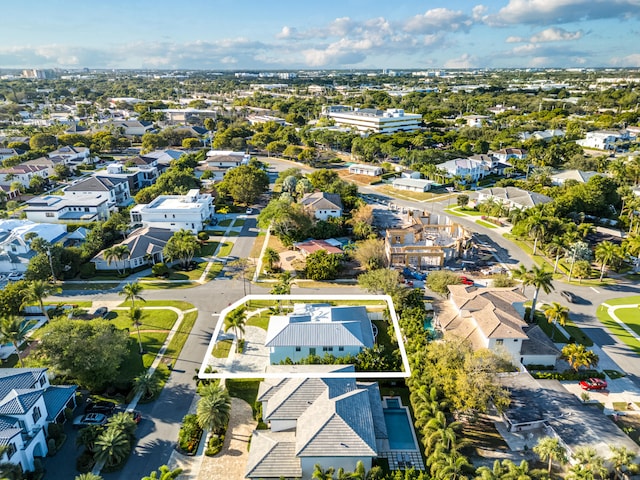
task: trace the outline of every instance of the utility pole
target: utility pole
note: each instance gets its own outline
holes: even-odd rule
[[[51,246],[47,247],[47,254],[51,271],[51,275],[54,283],[57,282],[56,276],[54,271],[51,253],[50,247]]]

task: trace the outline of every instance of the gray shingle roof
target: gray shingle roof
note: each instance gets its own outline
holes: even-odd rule
[[[253,434],[251,441],[251,447],[247,464],[246,477],[263,479],[274,478],[300,478],[302,474],[300,459],[295,456],[295,432],[275,432],[256,430]]]
[[[104,192],[108,192],[117,184],[128,181],[125,179],[98,177],[90,177],[86,179],[78,182],[66,188],[65,191],[81,191]]]
[[[331,399],[324,395],[314,402],[298,420],[296,435],[296,455],[300,457],[331,456],[332,457],[377,456],[373,419],[371,414],[367,390],[355,390],[336,398]]]
[[[305,195],[300,201],[301,204],[315,210],[330,210],[341,209],[343,208],[340,196],[337,194],[322,192],[316,192]]]
[[[56,420],[55,419],[65,407],[68,401],[74,396],[77,386],[49,386],[44,392],[44,399],[47,410],[47,421],[51,422]]]
[[[15,368],[13,369],[0,369],[0,400],[4,398],[13,390],[28,389],[32,388],[46,370],[46,368]]]

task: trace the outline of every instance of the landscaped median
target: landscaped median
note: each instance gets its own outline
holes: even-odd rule
[[[638,307],[640,303],[640,296],[632,296],[630,297],[620,298],[608,300],[597,308],[596,315],[601,322],[615,335],[635,352],[640,355],[640,311]]]

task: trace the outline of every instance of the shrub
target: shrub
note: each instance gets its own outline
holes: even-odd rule
[[[204,231],[200,231],[197,236],[198,240],[202,241],[203,242],[209,240],[209,238],[210,238],[208,233]]]
[[[92,453],[86,450],[76,459],[76,469],[82,473],[86,473],[91,471],[95,463]]]
[[[206,449],[205,450],[205,455],[210,457],[218,454],[221,450],[223,446],[225,437],[226,436],[222,435],[212,434],[210,438]]]
[[[562,372],[552,371],[545,371],[531,372],[532,376],[537,379],[548,379],[572,381],[578,381],[590,378],[605,378],[605,374],[595,370],[585,370],[577,372],[573,370],[566,370]]]
[[[192,455],[196,452],[203,432],[202,428],[198,425],[196,414],[188,414],[183,419],[183,423],[179,432],[179,450],[188,455]]]
[[[80,268],[79,275],[80,273],[80,278],[85,279],[93,278],[96,274],[96,268],[94,263],[88,262],[81,265]]]
[[[53,456],[56,452],[56,442],[54,438],[49,438],[47,442],[48,454],[49,456]]]
[[[166,264],[161,262],[162,263],[157,263],[152,266],[152,274],[157,277],[170,275],[169,274],[169,269]]]

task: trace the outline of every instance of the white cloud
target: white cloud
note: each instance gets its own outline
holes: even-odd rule
[[[531,42],[544,42],[567,41],[571,41],[579,39],[583,36],[583,32],[581,30],[574,32],[570,32],[558,27],[551,27],[540,32],[532,36],[530,39]]]
[[[485,16],[485,22],[491,25],[534,24],[567,23],[588,20],[593,20],[609,18],[623,18],[638,17],[640,13],[640,6],[637,0],[509,0],[509,3],[496,14]]]
[[[469,16],[461,11],[455,11],[444,8],[437,8],[426,11],[424,14],[414,16],[405,23],[404,29],[409,32],[420,33],[434,33],[440,31],[450,31],[454,32],[459,30],[468,31],[473,22]]]
[[[526,38],[514,36],[510,36],[506,38],[505,42],[508,43],[521,43],[529,41]]]
[[[616,57],[612,59],[612,64],[621,67],[640,67],[640,54],[636,53],[637,54],[632,54],[622,57]]]
[[[472,68],[476,66],[477,59],[470,55],[466,53],[457,58],[451,59],[445,62],[444,65],[445,68]]]

